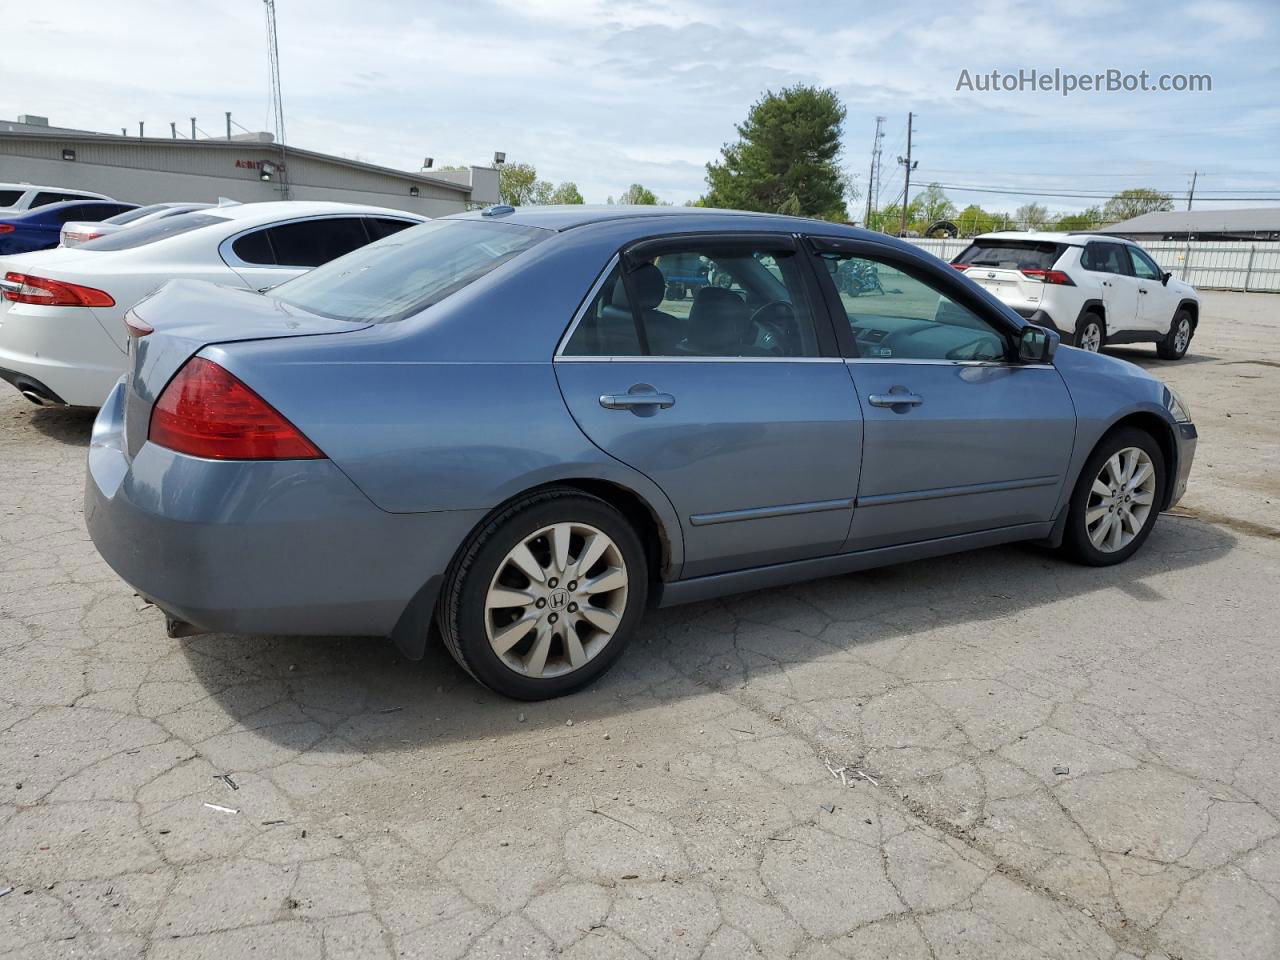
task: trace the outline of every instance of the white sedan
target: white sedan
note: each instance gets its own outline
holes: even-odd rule
[[[68,248],[81,245],[91,240],[117,232],[130,226],[139,226],[167,217],[215,206],[215,204],[190,202],[180,203],[169,202],[138,207],[100,221],[73,221],[63,224],[59,238],[61,247]]]
[[[0,258],[0,376],[37,404],[99,407],[124,370],[128,335],[122,319],[127,310],[165,281],[179,278],[202,279],[236,287],[260,290],[276,285],[372,242],[424,221],[422,217],[399,210],[336,202],[276,201],[213,208],[164,218],[66,249],[55,249]]]

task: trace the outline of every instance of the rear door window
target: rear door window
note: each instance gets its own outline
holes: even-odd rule
[[[370,239],[375,241],[394,234],[409,227],[416,226],[417,222],[388,218],[367,218],[366,222],[370,235]]]
[[[11,206],[17,203],[23,195],[25,191],[6,190],[0,190],[0,207],[7,206]]]
[[[361,217],[341,217],[297,222],[271,227],[268,232],[277,264],[283,266],[316,267],[356,250],[370,242]]]
[[[260,229],[245,234],[234,241],[232,245],[232,250],[236,257],[246,264],[257,265],[275,265],[275,258],[268,235],[267,229]]]
[[[1081,257],[1081,266],[1085,269],[1091,271],[1122,275],[1126,275],[1130,272],[1128,267],[1124,249],[1121,245],[1115,243],[1099,242],[1092,242],[1086,245]]]
[[[1045,270],[1053,268],[1066,246],[1059,243],[1021,240],[978,239],[952,261],[955,265],[984,266],[1009,269],[1024,270],[1028,269]]]

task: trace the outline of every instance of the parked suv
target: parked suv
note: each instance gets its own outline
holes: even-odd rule
[[[1098,235],[1036,232],[1003,232],[978,236],[951,264],[1029,321],[1057,330],[1067,342],[1096,353],[1106,344],[1154,342],[1161,358],[1175,360],[1184,357],[1199,321],[1199,301],[1196,289],[1162,270],[1140,246],[1122,238]]]
[[[52,203],[81,200],[111,200],[106,195],[84,190],[32,185],[28,183],[0,183],[0,216],[5,217],[17,216],[29,210]]]

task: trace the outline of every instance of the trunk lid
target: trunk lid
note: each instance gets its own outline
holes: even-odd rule
[[[168,282],[128,311],[126,317],[153,329],[144,337],[129,337],[126,375],[125,431],[129,458],[133,456],[146,440],[152,406],[164,387],[185,362],[207,345],[257,340],[354,332],[368,328],[371,324],[324,318],[255,292],[226,287],[206,281],[176,280]]]

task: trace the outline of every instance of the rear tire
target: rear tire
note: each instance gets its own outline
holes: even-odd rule
[[[555,487],[525,495],[502,509],[469,537],[450,566],[437,611],[437,622],[448,651],[474,678],[502,695],[522,700],[541,700],[564,695],[589,683],[609,669],[622,653],[647,603],[648,567],[642,542],[625,517],[605,501],[570,488]]]
[[[1164,339],[1157,342],[1157,354],[1161,359],[1170,360],[1178,360],[1185,356],[1194,335],[1195,326],[1191,318],[1190,312],[1183,308],[1178,311],[1175,315],[1168,333]]]
[[[1163,503],[1168,481],[1163,453],[1154,437],[1140,429],[1125,426],[1104,437],[1084,465],[1071,498],[1063,545],[1064,551],[1075,560],[1088,566],[1108,566],[1123,562],[1136,552],[1150,534]]]
[[[1086,312],[1078,320],[1074,334],[1073,344],[1077,347],[1092,352],[1100,352],[1106,341],[1106,327],[1105,322],[1099,314],[1092,312]]]

